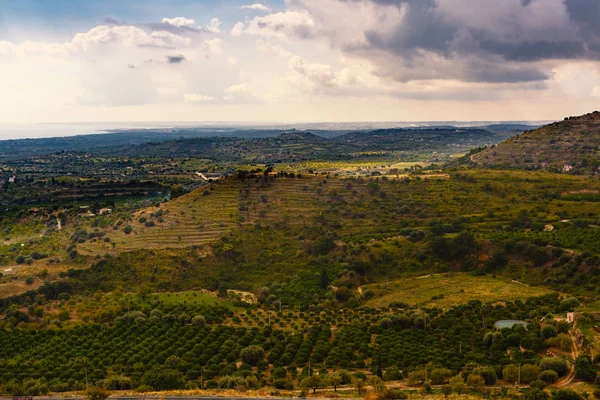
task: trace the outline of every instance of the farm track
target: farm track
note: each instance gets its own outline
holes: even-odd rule
[[[575,377],[575,361],[579,354],[576,343],[576,339],[574,336],[572,331],[569,332],[572,342],[571,356],[573,361],[571,364],[569,371],[567,375],[558,381],[556,382],[554,386],[559,388],[567,386],[572,383]]]

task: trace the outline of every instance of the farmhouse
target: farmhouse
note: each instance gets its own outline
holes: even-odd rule
[[[597,321],[600,321],[600,312],[591,312],[587,313],[577,312],[571,312],[567,313],[567,322],[572,323],[576,322],[578,320],[583,317],[587,317]]]

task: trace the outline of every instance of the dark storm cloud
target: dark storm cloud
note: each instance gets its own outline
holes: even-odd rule
[[[182,63],[185,59],[185,56],[183,55],[176,55],[174,56],[167,56],[167,62],[170,64],[178,64]]]
[[[485,39],[480,42],[481,49],[491,53],[501,55],[504,59],[512,61],[538,61],[548,59],[572,59],[581,58],[586,55],[586,50],[582,42],[574,41],[532,41],[510,42],[503,42],[490,39]]]
[[[600,0],[563,0],[562,4],[558,1],[533,0],[507,1],[500,7],[485,7],[499,4],[486,0],[370,0],[376,4],[402,6],[406,14],[392,33],[376,29],[365,33],[368,44],[345,48],[349,52],[368,52],[374,50],[392,55],[402,60],[404,70],[383,72],[402,80],[414,79],[411,67],[423,66],[423,50],[452,62],[457,70],[446,70],[440,77],[458,78],[465,81],[498,82],[508,83],[546,80],[550,76],[538,62],[549,60],[600,60]],[[425,77],[432,74],[422,70],[421,75]],[[360,0],[342,0],[355,3]]]

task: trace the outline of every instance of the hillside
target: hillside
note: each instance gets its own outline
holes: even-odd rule
[[[473,156],[472,160],[482,165],[502,167],[535,169],[542,168],[558,171],[573,172],[589,172],[597,170],[598,164],[600,133],[600,111],[581,116],[565,118],[565,120],[548,125],[532,131],[526,131],[501,143]]]

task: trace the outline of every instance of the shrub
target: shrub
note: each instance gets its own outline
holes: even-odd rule
[[[545,400],[549,398],[548,394],[544,391],[540,389],[536,388],[534,388],[530,390],[524,395],[525,400]]]
[[[563,376],[568,371],[568,366],[566,360],[562,358],[543,358],[540,363],[540,368],[542,371],[549,370],[553,370],[557,372],[559,376]]]
[[[570,389],[560,389],[552,392],[552,400],[582,400],[582,397],[576,392]]]
[[[480,375],[483,379],[486,385],[493,385],[496,383],[497,377],[496,372],[494,368],[490,366],[479,366],[479,367],[474,368],[473,373]]]
[[[539,378],[541,380],[548,384],[552,384],[558,381],[559,377],[557,372],[553,370],[545,370],[540,373]]]
[[[156,390],[150,386],[146,385],[141,385],[136,388],[136,392],[143,393],[152,392]]]
[[[396,367],[391,367],[387,369],[386,370],[383,375],[383,380],[386,381],[390,381],[401,380],[402,378],[402,374],[398,368]]]
[[[291,390],[295,389],[293,384],[290,380],[286,378],[281,378],[283,379],[278,379],[274,380],[273,385],[276,389],[285,390]]]
[[[575,372],[576,378],[586,381],[593,382],[596,377],[597,373],[597,367],[593,363],[591,359],[588,355],[583,355],[578,357],[575,361]]]
[[[110,395],[110,392],[100,387],[89,387],[85,390],[84,395],[84,397],[88,400],[103,400],[107,399]]]
[[[265,352],[263,348],[255,345],[251,345],[243,349],[240,353],[240,357],[242,361],[251,365],[255,366],[258,362],[264,358]]]
[[[534,380],[534,381],[530,383],[530,387],[542,390],[546,388],[547,384],[547,383],[539,379],[538,380]]]
[[[142,379],[142,384],[152,387],[157,390],[171,390],[180,389],[184,387],[183,375],[178,371],[163,367],[155,367],[145,373]]]

